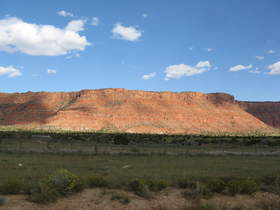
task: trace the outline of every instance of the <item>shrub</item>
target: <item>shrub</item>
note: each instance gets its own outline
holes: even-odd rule
[[[227,186],[228,187],[228,191],[231,195],[240,194],[252,194],[256,192],[259,188],[259,187],[258,183],[251,179],[247,179],[243,180],[234,180],[229,182]]]
[[[139,180],[133,180],[135,181],[131,181],[128,185],[129,190],[133,191],[136,195],[143,197],[148,198],[150,197],[150,193],[147,187],[144,183],[143,181]]]
[[[168,187],[168,184],[162,180],[158,181],[156,180],[150,180],[146,182],[147,185],[150,191],[157,192],[158,192]]]
[[[126,195],[123,193],[115,193],[117,192],[113,193],[112,198],[111,196],[111,200],[117,200],[121,203],[123,204],[127,204],[130,203],[131,199]]]
[[[3,194],[17,194],[21,193],[24,187],[24,185],[22,181],[17,179],[10,179],[8,180],[0,186],[0,192]]]
[[[182,178],[184,179],[179,179],[177,182],[178,187],[181,188],[185,189],[186,188],[195,188],[196,185],[195,182],[194,182],[191,180],[187,178]]]
[[[240,183],[240,181],[236,180],[232,180],[234,181],[230,181],[227,185],[228,191],[230,195],[234,195],[240,193],[242,189]]]
[[[280,176],[267,176],[262,179],[262,183],[266,186],[262,186],[262,189],[264,189],[264,191],[272,192],[278,194],[280,194]]]
[[[268,185],[274,185],[276,181],[276,180],[280,178],[280,176],[268,175],[269,176],[264,176],[261,180],[263,184]]]
[[[242,181],[241,182],[242,188],[241,193],[244,194],[252,194],[258,191],[259,189],[259,184],[255,181],[251,179],[247,179]]]
[[[41,182],[36,186],[35,186],[31,189],[30,190],[29,200],[33,202],[38,203],[44,204],[56,201],[61,195],[56,189],[51,187],[48,184]]]
[[[226,188],[226,184],[223,180],[219,179],[213,179],[209,181],[208,180],[207,186],[211,192],[219,193],[223,192]]]
[[[62,195],[65,195],[70,194],[74,192],[78,192],[82,190],[84,186],[80,179],[77,176],[65,169],[60,169],[53,174],[48,177],[46,182],[49,187],[54,189],[59,193]]]
[[[5,197],[1,196],[0,197],[0,206],[4,205],[7,201],[7,199]]]
[[[92,176],[88,178],[87,182],[88,186],[92,188],[95,187],[105,187],[109,186],[109,184],[107,180],[103,177],[102,176],[98,176],[94,175],[96,176]]]
[[[190,189],[186,190],[183,192],[182,193],[183,197],[188,198],[195,199],[199,199],[204,197],[205,198],[210,198],[208,197],[212,196],[212,192],[209,189],[207,185],[199,182],[197,182],[196,185],[195,189]]]

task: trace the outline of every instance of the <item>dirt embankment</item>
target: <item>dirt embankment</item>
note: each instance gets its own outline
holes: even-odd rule
[[[43,205],[36,204],[28,201],[26,196],[20,195],[15,195],[7,196],[7,203],[0,207],[0,210],[78,210],[94,210],[92,209],[101,210],[152,210],[159,210],[164,209],[169,210],[198,209],[202,209],[203,206],[211,206],[216,209],[258,209],[260,203],[277,204],[279,205],[279,196],[269,193],[257,193],[251,196],[247,195],[226,196],[217,194],[208,199],[196,199],[186,198],[182,196],[182,190],[176,189],[167,189],[154,195],[149,199],[142,198],[132,193],[118,190],[110,190],[100,189],[96,189],[86,190],[81,193],[69,197],[63,198],[54,203]],[[120,194],[129,199],[129,202],[125,204],[120,201],[122,200],[112,199],[115,194]]]
[[[233,96],[223,93],[218,93],[206,94],[195,92],[182,92],[178,93],[170,92],[153,92],[119,89],[100,89],[98,90],[84,90],[77,92],[34,92],[7,94],[8,93],[0,93],[0,126],[18,126],[48,128],[58,128],[76,130],[87,130],[150,133],[180,133],[231,132],[251,132],[258,131],[262,132],[271,131],[271,126],[280,128],[280,102],[244,102],[236,101]]]

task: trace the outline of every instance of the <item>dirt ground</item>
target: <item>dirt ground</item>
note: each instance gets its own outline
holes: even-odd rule
[[[280,197],[269,193],[258,193],[252,196],[240,195],[232,197],[231,196],[217,195],[208,200],[203,199],[200,201],[182,198],[182,190],[176,189],[167,189],[155,195],[150,199],[145,199],[137,196],[132,193],[118,190],[90,189],[89,190],[85,190],[81,193],[61,199],[54,203],[46,205],[40,205],[27,201],[27,197],[23,195],[14,195],[6,196],[7,202],[5,205],[0,207],[0,210],[100,210],[172,210],[186,210],[190,207],[208,203],[220,208],[228,207],[228,209],[236,207],[244,207],[256,209],[255,204],[258,201],[264,198],[271,198],[279,201]],[[132,200],[127,204],[123,204],[118,200],[111,200],[113,193],[120,193],[130,198]]]

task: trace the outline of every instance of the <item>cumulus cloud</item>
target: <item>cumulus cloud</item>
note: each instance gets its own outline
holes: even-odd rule
[[[66,10],[60,10],[62,11],[58,11],[57,14],[64,17],[74,17],[74,15],[72,13],[68,12],[64,11]]]
[[[165,80],[174,79],[172,78],[178,79],[184,76],[192,76],[197,74],[201,74],[211,69],[211,65],[209,61],[199,61],[196,66],[192,66],[184,64],[175,65],[171,65],[166,68],[165,71],[166,77],[165,75]]]
[[[91,25],[95,26],[99,25],[99,21],[100,22],[98,17],[93,17],[90,24]]]
[[[251,64],[247,66],[242,65],[238,65],[234,66],[229,69],[230,72],[234,72],[248,69],[250,69],[254,66]]]
[[[154,72],[152,73],[146,74],[142,76],[142,79],[147,80],[148,80],[156,76],[156,73]]]
[[[67,31],[71,31],[76,32],[83,31],[84,29],[84,21],[82,20],[74,20],[70,22],[69,22],[65,29]]]
[[[277,62],[268,66],[268,69],[270,69],[270,73],[269,71],[268,74],[273,75],[280,75],[280,61]]]
[[[0,51],[3,51],[12,53],[17,52],[21,52],[29,55],[38,56],[53,56],[64,55],[74,51],[83,51],[86,47],[90,45],[85,36],[81,36],[79,32],[84,30],[84,20],[74,20],[69,22],[67,26],[63,29],[50,25],[40,25],[28,23],[22,20],[15,17],[0,20]]]
[[[131,41],[138,41],[142,34],[143,33],[135,28],[136,27],[131,26],[127,26],[129,27],[124,26],[120,23],[116,23],[113,29],[112,28],[113,37],[117,39],[119,39]]]
[[[14,77],[21,76],[22,74],[20,70],[15,68],[16,67],[11,66],[5,67],[0,66],[0,76],[5,75],[6,75],[11,78]]]
[[[256,59],[261,60],[265,59],[264,58],[264,56],[256,56]]]
[[[47,69],[47,73],[50,74],[56,74],[57,72],[57,70],[53,69]]]
[[[270,54],[274,54],[276,52],[273,50],[268,50],[267,53]]]

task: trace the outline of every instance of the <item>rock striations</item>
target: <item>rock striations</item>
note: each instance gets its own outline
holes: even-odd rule
[[[0,93],[0,126],[14,126],[36,128],[50,128],[80,130],[89,130],[113,132],[161,133],[184,133],[225,132],[238,132],[271,131],[273,127],[280,127],[280,102],[244,102],[236,101],[233,96],[222,93],[216,93],[206,94],[195,92],[182,92],[178,93],[170,92],[151,92],[134,90],[118,89],[101,89],[97,90],[84,90],[77,92],[38,92],[16,93],[11,94],[5,93]]]

